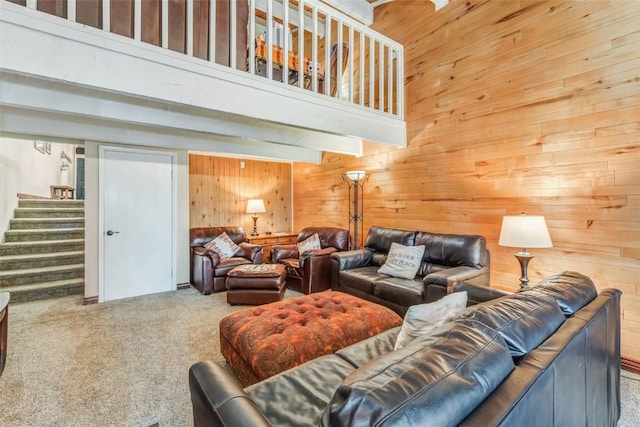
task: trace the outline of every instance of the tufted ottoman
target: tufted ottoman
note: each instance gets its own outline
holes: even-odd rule
[[[222,354],[244,387],[320,356],[333,353],[342,348],[402,324],[402,318],[390,309],[341,292],[328,291],[294,298],[240,311],[225,317],[219,323]]]

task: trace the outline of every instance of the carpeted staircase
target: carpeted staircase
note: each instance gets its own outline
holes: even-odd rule
[[[10,224],[9,230],[5,232],[5,242],[0,244],[0,291],[10,291],[12,303],[64,296],[74,294],[82,294],[84,289],[84,200],[44,200],[20,200]]]

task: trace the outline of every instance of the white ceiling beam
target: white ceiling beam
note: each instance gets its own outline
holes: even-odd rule
[[[106,92],[95,89],[74,86],[67,83],[24,77],[10,73],[0,72],[0,105],[17,107],[31,110],[56,112],[68,115],[97,118],[136,124],[158,126],[227,137],[268,142],[283,145],[289,145],[321,151],[327,151],[358,156],[362,154],[362,139],[297,128],[235,115],[183,105],[170,105],[161,102]]]
[[[1,134],[65,141],[73,140],[80,141],[91,140],[109,143],[134,145],[204,152],[215,154],[229,154],[251,156],[279,160],[308,162],[319,164],[322,159],[322,153],[316,150],[237,138],[232,138],[151,126],[146,126],[94,118],[87,118],[42,111],[34,111],[4,106],[0,112],[0,124]]]

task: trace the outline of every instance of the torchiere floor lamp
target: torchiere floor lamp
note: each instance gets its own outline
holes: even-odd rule
[[[363,197],[364,193],[363,188],[364,182],[368,179],[369,175],[365,171],[358,170],[354,171],[348,171],[342,175],[343,180],[349,185],[349,227],[352,237],[352,242],[351,249],[359,249],[360,245],[360,238],[363,234]]]

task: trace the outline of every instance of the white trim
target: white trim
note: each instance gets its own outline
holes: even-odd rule
[[[99,178],[98,189],[99,193],[98,198],[98,282],[98,302],[104,302],[105,295],[104,270],[105,258],[104,243],[104,212],[105,206],[104,202],[105,182],[104,158],[106,151],[113,151],[144,154],[153,154],[171,157],[171,182],[172,190],[171,201],[172,205],[171,222],[172,232],[171,257],[172,261],[171,276],[171,284],[172,290],[177,290],[177,284],[176,276],[177,268],[177,253],[176,249],[177,233],[177,153],[168,151],[141,149],[114,146],[101,144],[99,147],[98,164]]]

